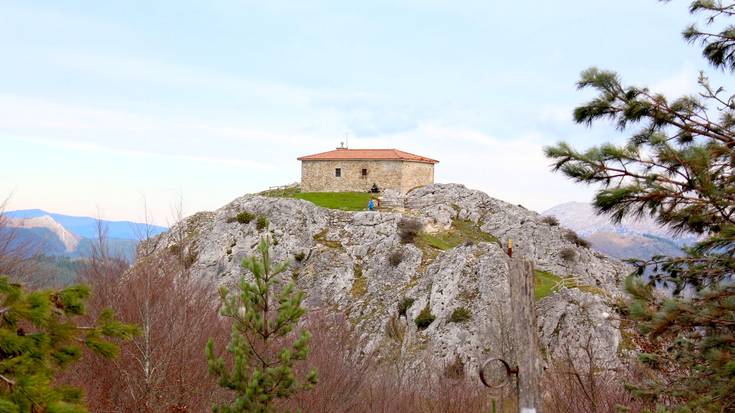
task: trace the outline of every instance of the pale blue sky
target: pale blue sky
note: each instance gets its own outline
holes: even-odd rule
[[[676,95],[693,92],[698,70],[707,68],[696,47],[682,42],[680,32],[691,19],[682,0],[663,5],[655,0],[571,0],[518,2],[421,0],[353,2],[329,1],[16,1],[0,0],[0,139],[3,155],[0,170],[0,194],[12,193],[11,208],[40,208],[62,213],[103,216],[112,219],[141,219],[144,198],[157,224],[170,222],[170,208],[181,196],[186,213],[214,209],[243,194],[299,180],[297,156],[332,149],[349,133],[350,147],[394,147],[441,160],[435,173],[438,182],[460,182],[505,200],[539,210],[570,200],[588,200],[592,192],[551,173],[540,149],[561,139],[583,147],[621,136],[605,127],[590,129],[572,124],[571,109],[592,95],[574,89],[579,72],[592,65],[618,71],[625,81]]]

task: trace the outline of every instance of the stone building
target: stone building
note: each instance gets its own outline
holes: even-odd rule
[[[341,147],[331,151],[296,158],[301,161],[301,191],[306,192],[346,192],[351,191],[358,192],[369,191],[375,184],[380,190],[391,189],[405,193],[414,188],[434,183],[434,165],[439,161],[394,149],[350,149]]]

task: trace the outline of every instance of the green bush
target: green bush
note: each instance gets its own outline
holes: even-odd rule
[[[398,303],[398,313],[399,317],[401,316],[405,316],[407,315],[407,311],[415,301],[413,298],[409,298],[405,297]]]
[[[256,228],[258,231],[262,231],[264,229],[268,226],[268,220],[266,216],[262,215],[259,215],[257,219],[256,224]]]
[[[459,307],[454,309],[449,319],[450,322],[455,322],[457,323],[466,321],[470,319],[471,318],[471,314],[469,310],[464,307]]]
[[[433,323],[436,318],[431,312],[429,305],[425,306],[414,321],[418,329],[423,330],[427,328],[431,323]]]
[[[255,217],[254,215],[246,211],[245,211],[238,213],[236,216],[227,218],[226,222],[229,223],[237,222],[243,224],[247,224],[251,222]]]

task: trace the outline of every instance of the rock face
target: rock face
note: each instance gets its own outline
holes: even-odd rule
[[[509,258],[502,247],[511,238],[514,243],[514,257],[524,257],[534,261],[536,268],[563,278],[574,277],[576,288],[562,288],[537,303],[541,340],[547,355],[557,355],[587,339],[594,342],[601,358],[615,360],[621,335],[610,304],[621,295],[621,280],[631,271],[626,265],[569,241],[564,229],[544,223],[540,214],[491,198],[486,194],[454,184],[434,184],[411,191],[407,195],[391,194],[388,212],[346,212],[321,208],[303,200],[246,195],[215,211],[196,214],[143,246],[158,251],[170,251],[183,242],[189,243],[192,273],[219,283],[228,283],[243,274],[239,262],[254,251],[260,237],[268,233],[274,239],[273,254],[277,260],[294,260],[290,270],[299,287],[305,290],[307,307],[328,307],[343,311],[360,334],[364,353],[393,359],[398,355],[414,367],[444,365],[459,357],[468,371],[490,356],[512,357],[509,320],[513,305],[509,302],[508,269]],[[402,243],[399,223],[408,219],[421,220],[425,231],[415,242]],[[256,220],[242,224],[233,218],[243,211],[268,218],[268,227],[258,230]],[[421,330],[414,321],[426,307],[436,319]],[[398,316],[398,304],[405,298],[414,299],[403,316]],[[452,314],[458,309],[469,314],[469,320]],[[563,258],[562,250],[572,250]]]

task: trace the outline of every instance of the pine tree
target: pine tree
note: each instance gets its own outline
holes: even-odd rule
[[[702,240],[687,250],[684,257],[656,257],[647,261],[638,261],[638,275],[626,280],[626,289],[632,296],[627,312],[648,340],[646,353],[639,353],[639,359],[660,372],[656,376],[629,385],[636,394],[654,399],[666,408],[681,408],[685,411],[733,411],[735,407],[735,185],[735,100],[721,87],[714,88],[703,72],[699,76],[700,94],[671,100],[646,88],[623,86],[616,73],[592,68],[582,72],[578,87],[595,89],[599,96],[574,110],[575,122],[589,125],[602,118],[612,119],[621,131],[635,130],[626,145],[605,144],[580,152],[563,142],[544,150],[555,161],[554,168],[577,182],[601,185],[593,200],[597,213],[607,213],[619,221],[625,216],[649,215],[676,231],[698,234]],[[709,32],[690,25],[683,33],[685,40],[702,43],[704,57],[715,67],[731,73],[735,70],[735,26],[727,24],[715,30],[718,21],[735,17],[735,2],[701,0],[690,3],[690,13],[705,13]],[[654,289],[656,285],[669,287],[673,293],[670,297]],[[641,276],[647,268],[651,278],[646,282]]]
[[[313,369],[306,377],[298,379],[294,371],[294,361],[307,359],[310,333],[303,329],[298,335],[292,332],[306,311],[302,308],[303,292],[296,290],[292,279],[285,283],[278,278],[288,267],[288,261],[275,264],[271,261],[269,240],[264,236],[258,246],[259,256],[255,255],[243,260],[242,267],[252,273],[253,281],[248,281],[244,276],[239,280],[236,291],[232,293],[223,287],[220,291],[223,306],[220,314],[233,320],[231,340],[227,348],[232,360],[231,365],[226,363],[223,357],[216,357],[212,339],[208,343],[206,349],[210,372],[219,378],[220,385],[235,392],[235,399],[232,403],[213,407],[214,413],[265,412],[272,411],[274,399],[285,398],[294,393],[312,387],[316,382],[316,373]]]
[[[85,314],[85,303],[91,293],[88,287],[79,285],[57,290],[44,290],[28,291],[19,284],[13,283],[6,277],[0,277],[0,413],[48,412],[69,413],[86,412],[82,392],[77,388],[54,385],[54,376],[81,356],[81,343],[96,353],[106,357],[115,357],[119,348],[108,339],[115,338],[130,339],[137,331],[137,327],[118,322],[111,311],[104,311],[93,326],[78,325],[77,319]]]

